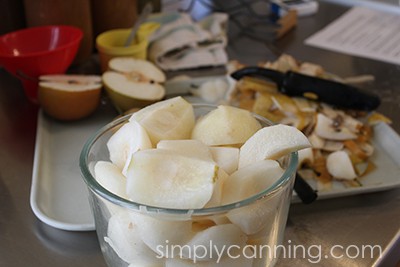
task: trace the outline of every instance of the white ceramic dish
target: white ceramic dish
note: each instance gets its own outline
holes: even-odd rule
[[[76,122],[69,122],[65,123],[54,120],[45,115],[41,110],[39,113],[38,118],[36,142],[30,200],[31,207],[34,213],[40,220],[49,225],[60,229],[74,231],[86,231],[95,229],[94,223],[89,204],[86,186],[81,176],[79,166],[79,155],[84,143],[89,137],[92,134],[102,126],[111,121],[115,113],[105,110],[101,110],[90,118]]]
[[[82,121],[66,123],[55,121],[40,112],[38,120],[36,145],[31,193],[31,207],[37,217],[47,224],[60,229],[74,231],[83,231],[94,230],[94,224],[88,201],[86,187],[81,176],[78,163],[80,151],[88,137],[115,117],[115,112],[103,106],[95,115]],[[361,179],[363,186],[355,188],[346,188],[339,182],[335,182],[331,190],[319,193],[319,199],[339,197],[384,190],[400,186],[400,136],[388,125],[381,123],[375,127],[374,143],[376,150],[372,159],[378,169]],[[295,194],[292,202],[300,202]]]

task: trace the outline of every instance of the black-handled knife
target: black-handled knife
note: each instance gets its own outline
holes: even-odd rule
[[[321,101],[339,108],[368,111],[376,109],[380,104],[380,98],[376,95],[369,92],[362,91],[358,88],[342,83],[298,73],[291,71],[284,73],[270,69],[259,67],[245,67],[231,74],[234,79],[239,80],[246,76],[254,76],[270,80],[277,84],[278,90],[283,93],[290,96],[297,96],[304,97],[311,100]]]
[[[316,191],[297,173],[296,174],[294,185],[294,191],[295,191],[297,195],[304,204],[309,204],[313,202],[317,199],[318,195]]]

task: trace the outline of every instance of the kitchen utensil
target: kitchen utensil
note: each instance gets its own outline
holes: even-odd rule
[[[37,103],[37,96],[38,76],[46,74],[59,74],[64,73],[71,64],[75,57],[84,33],[78,27],[66,26],[47,25],[47,26],[34,27],[16,31],[6,34],[0,37],[0,64],[9,72],[19,78],[22,82],[26,96],[33,102]]]
[[[140,15],[132,28],[131,32],[127,39],[125,43],[125,47],[128,47],[132,42],[141,24],[146,21],[147,17],[152,13],[153,9],[153,7],[151,3],[148,3],[142,10]]]
[[[238,80],[245,76],[255,76],[270,80],[276,83],[280,92],[290,96],[298,96],[313,100],[321,101],[339,108],[358,110],[363,110],[367,111],[376,109],[380,104],[380,98],[376,95],[366,91],[362,91],[358,88],[342,83],[316,77],[306,75],[291,71],[284,73],[270,69],[259,67],[245,67],[231,74],[234,79]]]

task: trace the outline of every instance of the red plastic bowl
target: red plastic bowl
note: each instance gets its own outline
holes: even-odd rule
[[[33,102],[37,102],[37,96],[38,76],[45,74],[59,74],[64,73],[71,64],[76,55],[84,33],[78,28],[70,26],[55,25],[34,27],[16,31],[0,36],[0,64],[9,72],[22,80],[26,96]]]

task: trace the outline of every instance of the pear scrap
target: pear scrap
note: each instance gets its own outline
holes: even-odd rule
[[[314,157],[312,148],[304,148],[306,149],[299,150],[298,153],[298,168],[299,168],[304,164],[312,165],[312,164],[314,161]]]
[[[161,149],[148,149],[136,152],[132,155],[132,159],[127,172],[127,194],[129,199],[142,204],[167,208],[190,209],[202,208],[210,199],[213,193],[214,188],[214,184],[217,178],[218,167],[213,161],[200,159],[195,157],[190,157],[184,154],[176,151]]]
[[[102,78],[107,93],[115,106],[119,111],[123,112],[134,107],[143,107],[162,99],[165,95],[165,88],[161,83],[165,82],[165,74],[152,63],[148,61],[144,60],[127,57],[118,57],[110,60],[109,65],[110,70],[103,73]]]
[[[126,175],[126,170],[128,165],[129,165],[132,154],[137,151],[140,150],[152,148],[152,144],[148,135],[146,131],[140,124],[135,121],[130,121],[117,130],[110,138],[107,143],[107,147],[109,151],[110,155],[110,160],[117,166],[121,169],[124,175]]]
[[[240,149],[239,162],[239,169],[244,167],[252,163],[267,159],[277,159],[292,152],[300,150],[311,146],[311,145],[306,136],[300,131],[297,128],[281,124],[273,125],[274,126],[265,127],[258,131],[244,143]]]
[[[213,110],[197,121],[192,132],[192,139],[199,140],[208,145],[213,146],[223,145],[242,144],[259,129],[262,127],[249,111],[230,106],[220,105],[217,109]]]
[[[326,165],[327,163],[327,168],[329,173],[334,177],[338,179],[342,179],[351,180],[357,177],[357,175],[353,166],[350,158],[348,154],[344,151],[337,151],[328,155]]]
[[[335,121],[321,113],[318,113],[317,118],[317,123],[315,127],[315,132],[319,137],[330,140],[338,140],[342,141],[343,140],[356,139],[357,135],[342,125],[338,127],[335,127],[334,122]]]
[[[144,108],[133,114],[129,120],[135,120],[145,128],[153,144],[156,145],[161,140],[190,139],[191,133],[195,123],[195,118],[193,108],[191,104],[179,96],[153,104]]]

